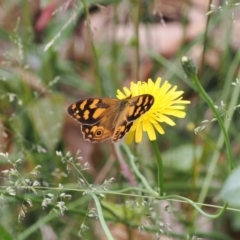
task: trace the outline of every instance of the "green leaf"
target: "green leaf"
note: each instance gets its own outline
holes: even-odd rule
[[[1,225],[0,226],[0,239],[3,240],[13,240],[13,239],[7,230]]]
[[[193,166],[194,160],[193,156],[194,157],[195,155],[198,161],[202,155],[202,151],[203,151],[202,147],[198,146],[194,148],[193,145],[189,144],[188,144],[172,149],[170,149],[162,154],[163,164],[164,162],[164,167],[170,167],[180,171],[190,171]],[[196,151],[195,153],[193,152]]]
[[[224,184],[218,196],[217,195],[217,199],[222,200],[229,203],[229,204],[234,206],[236,207],[240,207],[240,166],[238,166],[227,179]]]
[[[58,142],[61,135],[62,125],[64,117],[64,99],[62,95],[58,94],[50,95],[31,104],[28,109],[29,118],[30,118],[37,133],[40,137],[42,141],[49,150],[53,150]]]
[[[105,200],[107,199],[102,199],[101,202],[102,207],[104,211],[104,215],[107,217],[108,215],[109,217],[113,215],[121,219],[130,219],[132,224],[140,224],[142,218],[146,212],[146,208],[143,204],[143,200],[142,202],[133,201],[129,200],[127,203],[127,205],[121,204],[116,204],[112,202]]]

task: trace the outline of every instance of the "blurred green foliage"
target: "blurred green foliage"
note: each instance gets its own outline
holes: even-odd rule
[[[216,144],[220,136],[220,129],[216,122],[210,122],[214,117],[205,102],[200,98],[193,85],[186,77],[180,65],[180,58],[184,55],[192,55],[198,66],[198,73],[202,85],[217,107],[223,119],[230,122],[228,133],[230,139],[235,166],[239,165],[239,96],[233,96],[233,89],[240,86],[231,84],[239,77],[240,50],[234,26],[240,24],[240,18],[233,19],[234,13],[239,11],[238,5],[225,3],[208,15],[204,15],[205,23],[203,31],[192,36],[187,34],[189,24],[195,19],[189,18],[189,12],[196,9],[186,1],[179,1],[180,7],[173,12],[168,12],[169,3],[161,3],[158,7],[155,1],[40,1],[22,1],[1,1],[0,6],[0,57],[0,181],[1,185],[0,194],[1,215],[0,220],[0,239],[105,239],[106,230],[103,226],[101,216],[109,223],[109,229],[114,233],[124,232],[128,239],[140,239],[141,233],[146,238],[153,239],[165,235],[175,239],[239,239],[240,224],[239,203],[238,197],[240,186],[238,168],[229,176],[225,147],[218,149]],[[121,173],[116,150],[109,141],[98,145],[82,141],[80,129],[67,117],[66,108],[73,101],[89,96],[103,96],[114,97],[117,89],[129,84],[129,81],[155,79],[160,76],[184,91],[184,99],[189,99],[192,103],[187,108],[187,115],[185,119],[176,121],[176,127],[164,126],[166,134],[159,136],[157,142],[163,158],[165,191],[167,195],[175,195],[187,197],[211,213],[224,204],[220,200],[229,202],[231,208],[215,221],[205,218],[188,204],[177,200],[161,201],[144,191],[143,183],[130,171],[136,183],[135,189]],[[142,143],[130,147],[138,168],[153,189],[157,191],[157,172],[154,154],[146,137]],[[176,50],[172,52],[166,44],[166,50],[156,51],[162,43],[156,30],[155,35],[151,35],[151,28],[156,26],[170,29],[171,22],[177,24],[183,36],[175,42]],[[212,173],[211,184],[207,189],[204,184],[215,153],[219,154],[218,161]],[[146,27],[145,37],[151,44],[155,40],[155,45],[148,44],[142,45],[141,28]],[[237,103],[232,117],[227,119],[233,97]],[[98,202],[89,193],[96,195],[101,203],[102,212],[96,207]],[[198,202],[201,191],[206,192],[203,201]],[[129,156],[122,151],[122,156],[128,164]],[[195,135],[194,129],[199,126],[203,128]],[[169,41],[177,36],[169,35]],[[101,202],[102,194],[106,198]],[[131,28],[132,34],[128,35]]]

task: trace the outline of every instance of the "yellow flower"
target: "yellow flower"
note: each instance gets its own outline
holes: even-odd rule
[[[158,78],[155,83],[150,79],[148,79],[148,82],[143,82],[139,81],[136,83],[131,82],[130,89],[126,87],[123,88],[124,93],[117,89],[117,98],[122,99],[126,98],[130,96],[134,97],[143,94],[151,94],[154,98],[154,103],[150,109],[150,110],[134,121],[132,126],[127,136],[127,143],[131,143],[135,134],[135,140],[137,143],[141,142],[142,138],[143,131],[147,132],[148,136],[151,141],[156,140],[156,135],[155,130],[161,134],[165,133],[161,125],[164,122],[173,127],[175,124],[170,118],[169,116],[172,116],[180,118],[184,118],[186,114],[183,110],[185,108],[184,104],[188,104],[191,102],[186,100],[182,100],[183,91],[177,91],[177,86],[172,87],[172,85],[167,81],[163,82],[161,86],[161,78]]]

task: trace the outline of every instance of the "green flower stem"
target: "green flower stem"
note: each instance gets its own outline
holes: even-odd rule
[[[163,182],[163,167],[162,160],[157,143],[156,141],[151,141],[156,157],[157,161],[158,169],[158,180],[159,196],[163,196],[164,191]],[[156,194],[156,193],[151,187],[146,179],[139,171],[137,167],[134,162],[135,157],[132,155],[129,149],[126,145],[122,145],[129,158],[131,166],[136,174],[142,182],[145,187],[152,193]]]
[[[185,72],[190,79],[195,85],[202,98],[203,98],[211,109],[218,122],[223,134],[227,151],[228,160],[229,170],[230,174],[234,167],[232,158],[232,154],[231,147],[229,139],[227,132],[220,115],[214,106],[211,99],[209,97],[201,85],[196,73],[196,69],[192,62],[188,58],[184,57],[182,59],[182,65]]]
[[[210,162],[207,174],[205,180],[204,179],[202,190],[199,196],[198,201],[201,202],[205,199],[207,192],[208,189],[211,183],[212,177],[213,179],[214,170],[217,164],[218,159],[220,154],[219,149],[221,149],[223,144],[224,144],[224,137],[222,131],[221,133],[216,144],[217,148],[214,152],[214,153]],[[237,104],[238,98],[239,100],[240,90],[240,86],[238,85],[234,88],[229,106],[228,117],[226,118],[225,119],[224,123],[225,129],[228,129],[231,123],[229,119],[233,119],[232,118],[234,112],[234,108]]]
[[[151,141],[152,146],[154,150],[157,162],[158,172],[158,184],[159,192],[159,196],[163,196],[164,192],[163,179],[163,165],[161,155],[156,141]]]
[[[106,235],[108,240],[114,240],[113,236],[111,234],[107,225],[103,216],[103,214],[100,202],[98,198],[95,194],[90,192],[89,194],[93,199],[95,203],[97,209],[99,220],[104,232],[105,232]]]
[[[122,146],[128,157],[130,161],[130,164],[132,168],[145,187],[150,193],[155,195],[155,197],[157,193],[153,190],[146,179],[140,172],[135,164],[135,159],[134,155],[133,155],[128,147],[124,144]]]

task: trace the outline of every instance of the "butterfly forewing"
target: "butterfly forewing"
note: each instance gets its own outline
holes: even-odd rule
[[[152,95],[148,94],[142,94],[144,95],[137,96],[129,99],[129,103],[127,109],[126,121],[131,122],[139,118],[139,117],[150,109],[154,102],[154,98]]]
[[[114,142],[124,137],[127,132],[129,132],[134,121],[140,117],[146,112],[150,109],[154,102],[154,97],[148,94],[145,94],[134,97],[128,99],[127,104],[125,104],[125,108],[120,114],[115,127],[113,134],[112,139]]]
[[[101,120],[103,116],[106,112],[111,106],[115,105],[118,100],[117,99],[107,98],[88,98],[86,99],[80,100],[72,104],[68,107],[68,113],[76,120],[82,124],[91,125],[95,124]]]

